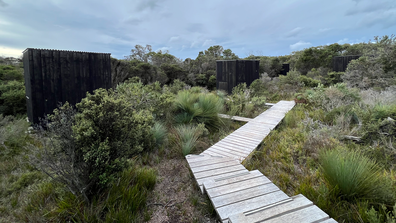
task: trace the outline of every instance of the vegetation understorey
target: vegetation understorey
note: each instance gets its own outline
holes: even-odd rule
[[[150,46],[137,46],[125,60],[112,59],[113,90],[97,89],[75,105],[65,103],[44,119],[40,125],[32,126],[26,120],[26,107],[23,71],[23,65],[0,65],[0,222],[217,222],[216,214],[208,198],[201,194],[184,156],[188,154],[198,154],[240,127],[243,123],[219,118],[219,113],[253,118],[267,109],[264,103],[282,100],[294,100],[297,104],[243,164],[250,170],[258,169],[290,196],[303,194],[338,222],[396,222],[396,142],[396,40],[394,36],[385,36],[366,43],[313,47],[281,57],[250,56],[244,59],[260,59],[260,78],[248,86],[244,84],[235,87],[231,93],[215,90],[215,61],[219,59],[240,59],[230,50],[214,45],[194,59],[180,60],[166,52],[152,52]],[[359,59],[349,62],[346,72],[332,72],[332,57],[343,55],[361,55]],[[290,63],[291,71],[285,76],[279,76],[283,63]]]

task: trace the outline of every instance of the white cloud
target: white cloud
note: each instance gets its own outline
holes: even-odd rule
[[[180,38],[180,36],[172,36],[169,40],[169,42],[174,42],[179,40]]]
[[[294,44],[290,45],[290,49],[294,51],[301,50],[305,48],[307,48],[313,45],[309,42],[300,41]]]
[[[8,57],[12,57],[17,58],[21,56],[24,49],[11,48],[4,46],[0,46],[0,56]]]
[[[345,39],[342,39],[338,41],[336,42],[341,45],[346,43],[350,42],[348,38],[343,38]]]
[[[304,29],[300,27],[297,27],[287,33],[286,36],[287,37],[295,37]]]

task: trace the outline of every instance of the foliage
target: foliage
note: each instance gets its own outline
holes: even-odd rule
[[[192,125],[180,125],[176,127],[175,128],[175,142],[177,146],[181,149],[183,156],[185,156],[191,153],[191,152],[194,148],[196,143],[201,135],[206,131],[205,125],[201,123],[196,126]]]
[[[156,146],[161,146],[163,144],[167,137],[167,130],[165,125],[160,122],[156,121],[158,122],[155,122],[152,128],[152,132],[155,142]]]
[[[84,196],[87,203],[97,190],[106,186],[125,165],[125,159],[152,147],[152,137],[151,126],[153,122],[151,114],[146,111],[135,111],[128,102],[115,98],[113,92],[99,89],[90,94],[76,105],[79,112],[75,113],[67,103],[59,109],[55,110],[47,131],[42,131],[43,136],[48,137],[49,140],[42,139],[43,148],[30,147],[37,152],[30,157],[32,163],[53,178],[66,185],[73,194]]]
[[[332,150],[324,151],[320,156],[321,169],[328,184],[334,192],[334,196],[350,201],[357,199],[361,199],[368,200],[372,202],[383,202],[388,203],[394,201],[394,196],[391,190],[391,184],[383,174],[381,170],[377,164],[357,151],[352,151],[340,148]]]
[[[175,101],[176,111],[175,119],[177,123],[189,124],[192,123],[204,123],[206,127],[211,131],[217,131],[221,128],[222,121],[218,115],[223,109],[223,102],[217,95],[210,93],[206,94],[202,93],[192,93],[189,91],[180,91],[176,97]]]
[[[360,101],[360,96],[357,89],[353,89],[349,88],[343,83],[338,84],[334,85],[327,88],[320,84],[316,88],[306,90],[305,95],[309,102],[316,106],[323,108],[326,112],[330,112],[332,110],[341,106],[345,106],[354,104]]]
[[[146,85],[139,81],[135,82],[131,81],[128,81],[118,85],[116,89],[117,94],[115,96],[122,100],[126,100],[134,110],[147,110],[152,112],[154,116],[159,117],[163,116],[170,108],[173,103],[174,95],[170,92],[164,91],[158,82]]]
[[[300,81],[302,82],[304,86],[309,87],[314,87],[319,86],[317,85],[321,83],[321,81],[320,80],[316,80],[306,76],[302,75],[300,77]]]
[[[313,68],[325,67],[331,69],[332,67],[332,61],[334,56],[340,56],[344,50],[348,49],[348,45],[340,45],[337,43],[325,46],[311,47],[299,52],[292,52],[296,58],[294,62],[293,60],[292,67],[293,67],[302,74],[304,75]]]
[[[304,87],[304,82],[302,82],[301,75],[297,70],[292,70],[287,73],[287,76],[280,76],[279,79],[282,91],[283,90],[288,91],[295,92]]]
[[[9,115],[19,115],[26,114],[26,106],[25,89],[23,75],[23,69],[14,66],[8,65],[0,65],[0,114]]]

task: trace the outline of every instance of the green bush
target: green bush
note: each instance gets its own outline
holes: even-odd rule
[[[29,156],[31,163],[58,181],[66,185],[71,192],[76,195],[82,195],[89,204],[91,197],[100,189],[104,187],[125,167],[127,159],[145,150],[152,148],[154,140],[152,134],[153,117],[147,110],[137,111],[126,101],[115,97],[112,90],[97,89],[77,104],[78,114],[67,104],[60,108],[55,110],[46,131],[42,131],[43,136],[42,140],[43,148],[39,148],[35,146],[30,147],[33,154]]]
[[[4,82],[5,82],[14,80],[19,82],[23,82],[24,77],[23,74],[23,69],[14,66],[8,65],[0,65],[0,84],[2,80]]]
[[[388,178],[384,177],[382,171],[376,163],[363,155],[359,152],[355,151],[351,151],[341,148],[325,151],[320,154],[320,162],[322,171],[325,179],[329,186],[334,192],[334,196],[348,201],[352,201],[356,199],[360,199],[367,200],[371,202],[376,202],[387,203],[394,202],[395,197],[392,191],[391,183]]]
[[[10,82],[0,84],[0,114],[9,115],[11,115],[26,114],[26,104],[25,91],[25,87],[23,82],[13,81],[8,81]]]
[[[75,117],[75,123],[72,128],[76,144],[83,154],[84,162],[93,169],[90,173],[90,179],[99,180],[99,184],[106,185],[112,174],[119,171],[122,166],[122,159],[141,152],[152,147],[151,125],[153,124],[153,119],[151,114],[144,110],[138,111],[132,109],[130,104],[120,99],[115,99],[112,91],[107,91],[103,89],[94,90],[94,94],[89,94],[79,103],[76,106],[79,112]]]
[[[305,85],[303,86],[312,87],[317,87],[321,82],[322,81],[318,80],[302,75],[300,77],[300,81]]]
[[[339,83],[341,83],[343,81],[341,77],[346,73],[342,72],[329,72],[327,75],[327,77],[325,79],[328,85],[333,85]]]
[[[295,70],[292,70],[288,72],[286,76],[280,76],[279,75],[280,85],[282,88],[283,89],[290,92],[295,92],[304,87],[304,84],[301,79],[301,73]]]

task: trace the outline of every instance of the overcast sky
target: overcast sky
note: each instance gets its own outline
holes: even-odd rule
[[[367,42],[375,36],[396,34],[396,0],[390,0],[244,0],[125,0],[0,0],[0,56],[20,56],[25,48],[41,48],[111,53],[113,57],[121,59],[130,54],[130,50],[137,44],[143,45],[150,44],[154,50],[168,50],[173,55],[182,59],[197,57],[198,53],[213,45],[221,45],[225,49],[229,48],[240,57],[245,57],[251,54],[276,56],[289,54],[294,51],[309,47],[337,43],[350,43]]]

